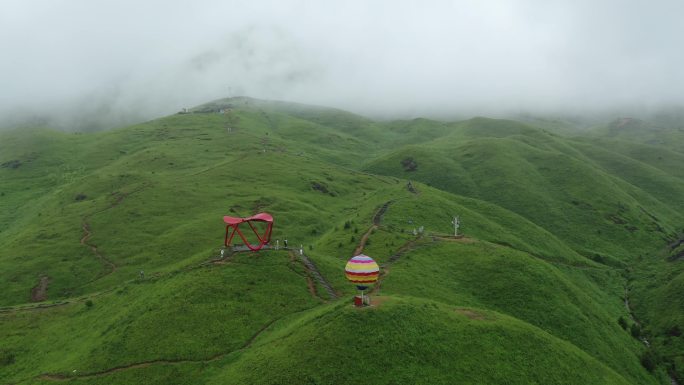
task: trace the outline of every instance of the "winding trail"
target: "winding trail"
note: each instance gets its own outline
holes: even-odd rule
[[[117,268],[116,264],[101,253],[98,249],[97,245],[89,242],[89,240],[93,234],[91,226],[89,222],[90,218],[93,216],[114,208],[120,205],[124,200],[126,198],[133,194],[137,193],[150,186],[143,184],[142,186],[129,192],[125,193],[118,192],[112,193],[112,195],[116,194],[116,197],[112,203],[106,207],[97,211],[91,213],[84,216],[82,223],[83,235],[80,241],[81,244],[88,247],[97,258],[107,267],[109,271],[86,283],[88,284],[93,282],[115,272]]]
[[[0,313],[10,313],[22,311],[32,311],[45,309],[62,306],[66,305],[72,302],[71,300],[62,301],[62,302],[47,304],[43,303],[26,306],[27,305],[21,306],[0,308]]]
[[[382,205],[374,215],[372,219],[372,225],[361,238],[358,244],[353,253],[353,257],[362,253],[365,246],[369,237],[375,229],[379,227],[383,217],[389,207],[394,201],[387,201]]]
[[[403,245],[393,254],[388,258],[387,262],[380,265],[381,271],[376,282],[373,287],[369,292],[369,294],[376,294],[380,289],[383,281],[385,277],[389,275],[391,265],[397,261],[401,256],[410,251],[412,251],[419,247],[417,243],[420,238],[420,235],[415,238],[409,240]]]
[[[43,380],[54,381],[65,381],[77,379],[85,379],[105,376],[114,373],[132,369],[149,367],[153,365],[168,364],[201,363],[206,363],[218,360],[236,351],[242,350],[250,347],[259,336],[263,333],[274,323],[280,319],[290,315],[288,314],[282,317],[274,319],[265,324],[238,349],[231,351],[219,353],[206,359],[161,359],[145,361],[119,366],[104,370],[90,373],[69,375],[52,373],[45,373],[35,377]]]
[[[403,254],[416,248],[416,245],[421,236],[419,234],[416,238],[409,240],[404,244],[393,254],[388,258],[387,262],[380,265],[382,269],[377,281],[373,287],[369,294],[374,294],[381,288],[382,281],[389,273],[389,267],[400,258]],[[395,200],[391,200],[386,202],[377,210],[372,219],[373,224],[361,238],[358,245],[354,251],[354,255],[358,255],[362,253],[369,237],[381,224],[384,215]]]
[[[99,252],[97,245],[88,242],[92,234],[91,228],[88,222],[84,221],[82,227],[84,234],[80,241],[81,244],[87,246],[95,255],[99,259],[108,267],[109,271],[103,275],[97,278],[101,278],[116,271],[117,267],[114,263]]]
[[[111,204],[104,208],[83,216],[82,225],[83,234],[80,240],[80,244],[88,247],[95,256],[107,267],[108,271],[84,283],[83,285],[89,284],[115,272],[117,268],[116,264],[105,256],[98,250],[98,246],[88,241],[93,235],[89,220],[93,216],[116,207],[127,197],[148,187],[148,185],[142,185],[142,186],[128,193],[113,193],[112,195],[117,194],[116,198]],[[41,302],[47,300],[47,291],[50,277],[46,275],[42,275],[39,280],[38,284],[30,289],[30,296],[31,302]],[[0,308],[0,313],[5,313],[28,310],[37,310],[61,306],[74,302],[68,299],[57,303],[49,304],[39,304],[27,306]],[[76,302],[83,301],[86,299],[76,300]]]

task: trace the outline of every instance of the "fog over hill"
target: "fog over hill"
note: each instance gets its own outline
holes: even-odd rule
[[[46,124],[78,129],[99,129],[152,118],[221,97],[240,95],[334,106],[378,118],[423,116],[449,118],[478,115],[560,114],[570,116],[607,112],[614,115],[640,115],[684,104],[684,76],[681,69],[684,27],[678,20],[684,9],[684,4],[676,0],[576,2],[524,0],[480,2],[473,0],[451,1],[349,1],[332,4],[301,1],[211,1],[185,2],[153,0],[143,4],[129,0],[97,2],[82,0],[7,0],[0,15],[0,42],[5,60],[0,61],[0,128],[20,124]]]

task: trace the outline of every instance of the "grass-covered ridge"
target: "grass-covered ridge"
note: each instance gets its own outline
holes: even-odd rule
[[[107,132],[83,134],[37,129],[0,133],[0,276],[3,280],[0,304],[0,383],[47,383],[64,380],[76,383],[210,383],[355,383],[363,380],[384,383],[663,383],[666,363],[649,373],[641,362],[650,351],[617,323],[630,317],[622,302],[626,289],[661,362],[680,362],[683,350],[676,337],[664,337],[681,321],[684,310],[677,299],[684,288],[679,250],[657,255],[682,232],[683,179],[677,164],[682,155],[672,148],[655,157],[648,150],[660,147],[619,139],[566,138],[526,123],[480,118],[450,124],[423,119],[380,123],[339,110],[239,98],[216,101],[181,114]],[[295,252],[275,251],[231,255],[227,260],[205,263],[218,256],[223,237],[222,215],[244,216],[266,210],[275,216],[274,238],[303,249],[340,300],[334,301]],[[348,306],[354,290],[342,275],[344,263],[365,237],[365,251],[384,266],[376,308],[358,310]],[[451,215],[460,215],[464,240],[449,240]],[[360,341],[351,335],[360,330],[367,337]],[[424,235],[412,234],[421,225]]]

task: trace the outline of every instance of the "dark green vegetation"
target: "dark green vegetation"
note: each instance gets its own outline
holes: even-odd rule
[[[376,122],[338,110],[246,99],[230,99],[201,106],[192,113],[176,115],[134,126],[97,134],[67,134],[40,128],[0,134],[0,339],[0,383],[43,383],[274,384],[411,383],[602,384],[666,384],[669,373],[684,379],[684,231],[684,164],[683,135],[670,125],[645,132],[618,121],[577,136],[555,134],[554,128],[481,118],[451,124],[426,120]],[[217,262],[223,235],[222,215],[246,216],[262,210],[276,217],[273,237],[303,248],[340,299],[334,301],[294,252],[235,253]],[[368,231],[364,252],[383,264],[382,280],[374,290],[375,306],[361,310],[349,306],[355,289],[344,281],[343,266]],[[451,215],[460,214],[465,239],[449,239]],[[425,233],[412,234],[421,225]]]

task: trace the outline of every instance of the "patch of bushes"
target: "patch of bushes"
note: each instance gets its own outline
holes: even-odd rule
[[[11,365],[11,364],[15,363],[15,354],[8,350],[0,350],[0,367],[5,366]]]
[[[400,162],[405,172],[406,171],[414,171],[417,169],[418,165],[417,161],[412,157],[409,157],[405,158]]]
[[[646,350],[642,355],[640,359],[640,361],[643,367],[650,372],[654,371],[656,367],[658,362],[657,358],[654,353],[650,350]]]
[[[5,168],[17,169],[17,168],[21,166],[22,162],[19,160],[11,160],[0,164],[0,167]]]
[[[626,320],[623,316],[620,316],[618,320],[618,324],[624,329],[622,330],[627,330],[628,326],[628,324]]]
[[[327,194],[333,197],[337,196],[337,192],[336,194],[335,192],[330,190],[326,184],[320,182],[312,181],[311,184],[311,188],[322,193]]]

